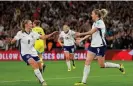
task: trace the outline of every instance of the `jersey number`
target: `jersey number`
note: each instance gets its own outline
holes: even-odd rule
[[[97,49],[98,55],[100,51],[100,50],[98,47]]]
[[[30,44],[30,40],[28,40],[28,44]]]

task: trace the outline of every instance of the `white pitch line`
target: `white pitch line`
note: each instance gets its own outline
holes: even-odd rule
[[[66,77],[62,78],[48,78],[44,80],[59,80],[70,79],[74,79],[83,78],[81,77]],[[13,81],[0,81],[0,83],[7,83],[20,82],[33,82],[35,80],[15,80]],[[133,75],[105,75],[107,76],[101,76],[103,77],[115,77],[128,76],[133,76]],[[102,77],[100,76],[89,76],[89,78],[100,77]]]
[[[15,80],[13,81],[0,81],[0,83],[6,83],[19,82],[31,82],[33,80]]]

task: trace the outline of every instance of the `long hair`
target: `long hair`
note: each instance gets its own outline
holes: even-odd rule
[[[21,22],[21,26],[22,32],[25,32],[25,24],[26,24],[31,20],[24,20]]]
[[[96,15],[98,15],[99,18],[103,19],[107,16],[108,12],[106,9],[100,9],[102,10],[96,9],[92,10],[94,11]]]
[[[34,20],[34,22],[33,23],[37,25],[35,26],[40,26],[41,22],[40,20]]]

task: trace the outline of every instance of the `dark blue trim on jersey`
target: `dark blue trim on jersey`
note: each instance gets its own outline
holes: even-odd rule
[[[98,28],[99,33],[100,31],[100,36],[102,40],[103,45],[106,46],[107,46],[102,37],[103,37],[102,34],[101,28]]]
[[[19,44],[18,44],[21,57],[22,59],[21,48],[21,39],[19,39]]]
[[[21,52],[21,39],[18,40],[19,51]]]
[[[25,31],[24,32],[29,35],[32,31],[29,32],[29,33]]]

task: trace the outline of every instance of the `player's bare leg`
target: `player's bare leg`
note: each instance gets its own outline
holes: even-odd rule
[[[90,65],[95,56],[95,54],[91,52],[89,52],[88,51],[87,56],[85,63],[83,74],[82,81],[74,84],[75,85],[79,86],[86,85],[86,83],[88,76],[90,72]]]
[[[66,59],[66,63],[68,68],[68,71],[71,71],[71,67],[70,60],[70,56],[69,52],[65,51],[64,54]]]
[[[72,61],[73,69],[77,68],[76,67],[74,59],[74,53],[72,53],[70,54],[70,58]]]
[[[42,54],[38,54],[38,55],[40,59],[41,65],[40,69],[41,73],[43,73],[45,69],[46,65],[44,64]]]
[[[98,60],[98,62],[101,68],[117,68],[123,73],[121,74],[125,74],[125,70],[123,64],[118,64],[110,62],[105,62],[105,57],[99,56],[97,56]]]
[[[34,59],[30,58],[28,61],[28,62],[34,70],[34,72],[36,76],[42,85],[43,86],[47,86],[47,85],[44,79],[43,78],[43,77],[39,69],[39,65],[38,64]]]

